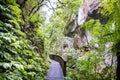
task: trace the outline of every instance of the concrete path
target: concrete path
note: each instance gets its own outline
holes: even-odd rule
[[[47,76],[48,80],[64,80],[64,77],[62,69],[59,63],[60,62],[54,61],[56,60],[51,60],[51,63],[50,68],[47,74]]]

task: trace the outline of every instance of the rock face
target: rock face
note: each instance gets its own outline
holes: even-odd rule
[[[97,9],[98,9],[99,3],[101,3],[97,0],[84,0],[83,2],[83,6],[79,8],[78,13],[78,20],[77,21],[78,25],[80,25],[84,23],[86,21],[88,14],[92,14],[93,11]]]
[[[74,41],[74,39],[76,39],[75,35],[76,37],[76,35],[80,38],[78,39],[77,40],[77,48],[78,47],[87,45],[90,41],[91,39],[91,37],[89,33],[90,33],[90,31],[86,31],[85,28],[80,28],[79,26],[83,24],[87,19],[89,15],[93,14],[93,12],[97,9],[98,9],[100,1],[99,3],[99,0],[83,0],[83,4],[78,10],[78,12],[75,16],[74,14],[73,21],[74,22],[70,22],[66,27],[64,31],[64,33],[65,35],[73,38],[73,39],[73,43],[74,42],[76,42],[76,41]],[[74,43],[72,44],[76,46]]]

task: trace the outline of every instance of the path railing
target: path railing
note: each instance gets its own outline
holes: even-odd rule
[[[52,54],[49,55],[51,59],[56,61],[59,62],[63,71],[64,76],[66,76],[66,60],[64,60],[61,56]]]

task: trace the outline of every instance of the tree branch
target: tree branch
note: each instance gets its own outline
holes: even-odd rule
[[[30,18],[40,9],[40,7],[44,5],[48,7],[50,10],[51,8],[49,8],[49,6],[46,4],[41,4],[41,5],[40,4],[34,12],[33,12],[31,17]]]
[[[65,3],[64,3],[59,0],[56,0],[61,4],[67,4]]]
[[[53,11],[55,11],[55,10],[50,1],[51,0],[47,0],[49,3]]]
[[[45,1],[43,0],[39,3],[39,1],[37,5],[36,5],[31,9],[29,14],[27,15],[30,16],[33,12],[34,10],[37,6],[42,5],[42,3]],[[42,6],[40,6],[40,7],[41,7]]]

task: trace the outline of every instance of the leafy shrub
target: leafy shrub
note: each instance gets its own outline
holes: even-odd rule
[[[64,78],[67,80],[89,80],[87,79],[92,80],[112,80],[112,79],[114,80],[115,78],[115,71],[112,71],[115,69],[111,66],[106,66],[104,63],[104,61],[102,57],[101,58],[99,54],[89,53],[85,53],[85,54],[77,59],[72,57],[70,58],[69,59],[67,65],[67,76]]]

